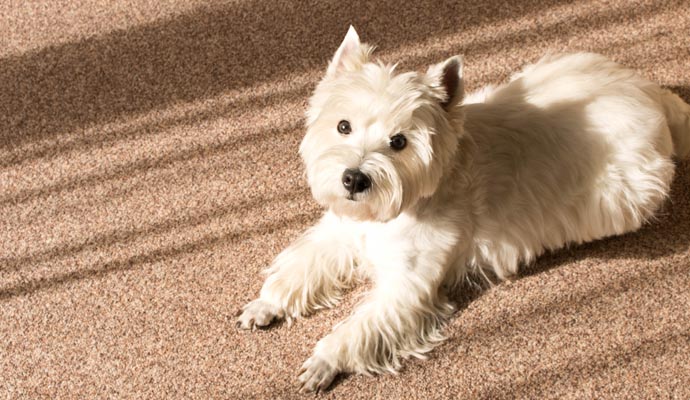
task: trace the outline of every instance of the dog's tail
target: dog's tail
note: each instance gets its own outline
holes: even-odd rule
[[[679,96],[667,89],[662,89],[661,96],[661,102],[669,128],[671,132],[675,156],[681,159],[690,157],[690,106],[682,100]]]

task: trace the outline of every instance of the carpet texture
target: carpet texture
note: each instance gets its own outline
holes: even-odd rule
[[[297,398],[296,373],[318,339],[351,311],[364,287],[352,291],[337,308],[264,331],[240,332],[234,328],[236,310],[257,295],[263,279],[260,272],[282,248],[318,218],[321,209],[311,200],[297,155],[307,98],[351,23],[384,61],[400,61],[400,69],[421,70],[454,54],[465,54],[466,87],[470,90],[505,79],[510,72],[548,52],[586,50],[603,53],[690,99],[690,12],[686,1],[584,1],[534,0],[443,3],[429,0],[343,1],[162,1],[31,1],[0,4],[0,356],[0,398]],[[690,161],[681,161],[670,199],[657,219],[638,232],[556,252],[523,269],[520,279],[459,298],[459,310],[445,330],[449,339],[422,360],[408,360],[398,375],[341,377],[323,397],[349,399],[690,398]]]

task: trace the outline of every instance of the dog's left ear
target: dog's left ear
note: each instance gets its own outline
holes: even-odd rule
[[[343,71],[355,71],[360,69],[362,65],[367,62],[372,48],[366,44],[362,44],[356,31],[353,26],[350,26],[346,35],[343,41],[336,52],[328,67],[326,77],[334,77]]]
[[[462,101],[464,94],[464,86],[462,77],[463,63],[462,56],[457,55],[452,57],[441,63],[431,66],[426,73],[431,83],[432,88],[437,88],[442,90],[439,94],[439,99],[442,107],[447,111]]]

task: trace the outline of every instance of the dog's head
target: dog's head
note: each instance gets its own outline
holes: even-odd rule
[[[416,204],[420,199],[431,196],[437,189],[442,176],[455,153],[461,128],[462,110],[457,106],[463,97],[462,60],[457,56],[430,67],[426,73],[396,73],[394,66],[368,62],[372,47],[361,43],[355,30],[351,27],[328,67],[326,74],[315,90],[307,114],[307,132],[300,146],[300,153],[306,165],[307,176],[314,198],[337,214],[360,220],[388,221]]]

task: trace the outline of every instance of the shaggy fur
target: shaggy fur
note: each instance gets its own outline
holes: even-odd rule
[[[394,66],[368,62],[372,48],[361,43],[351,27],[310,101],[306,133],[300,149],[314,198],[328,209],[321,220],[275,259],[258,299],[246,305],[237,325],[245,329],[267,325],[278,317],[291,319],[336,303],[341,292],[361,277],[370,278],[376,285],[353,314],[317,343],[312,357],[305,362],[299,378],[305,391],[325,389],[339,372],[378,373],[398,370],[401,357],[421,357],[443,339],[440,327],[454,309],[444,294],[471,273],[504,279],[517,273],[518,267],[548,250],[635,230],[652,217],[667,196],[674,171],[672,156],[685,157],[690,153],[690,107],[677,96],[598,54],[551,55],[524,69],[504,85],[486,88],[463,99],[462,60],[456,56],[430,68],[426,73],[396,73]],[[345,188],[343,173],[354,168],[370,178],[371,186],[354,194]],[[403,134],[407,145],[401,149],[392,148],[393,136]],[[338,132],[339,121],[349,121],[351,132]]]

